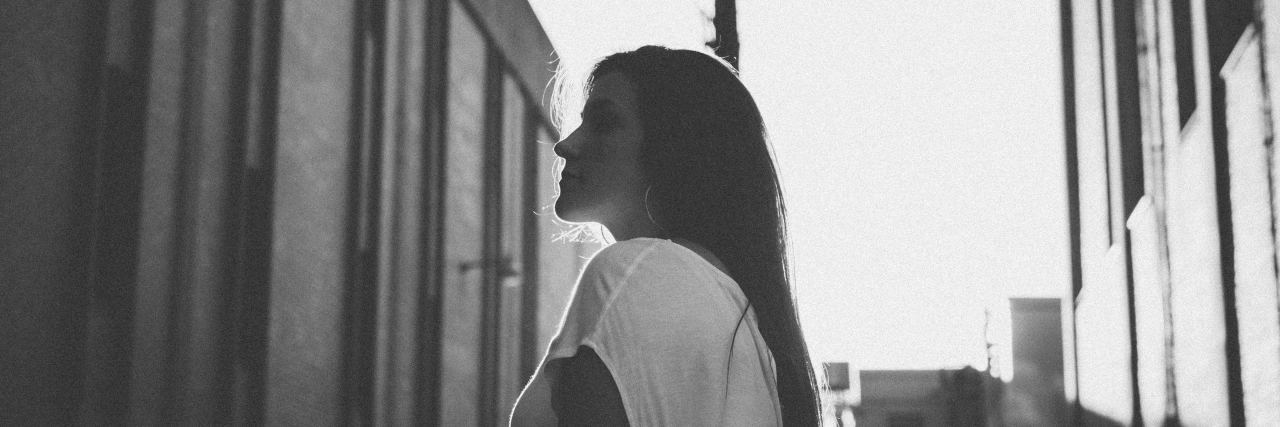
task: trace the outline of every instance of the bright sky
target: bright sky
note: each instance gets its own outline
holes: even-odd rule
[[[985,367],[984,308],[996,309],[997,322],[1007,314],[999,311],[1007,296],[1060,296],[1069,285],[1069,273],[1061,110],[1061,91],[1056,2],[1015,0],[936,1],[907,7],[899,0],[870,0],[807,3],[742,0],[738,5],[742,76],[761,108],[775,148],[788,205],[801,316],[816,361],[849,361],[854,369],[928,369],[969,365]],[[530,0],[563,62],[571,66],[586,66],[608,53],[649,44],[698,49],[714,32],[705,16],[713,11],[712,0]]]

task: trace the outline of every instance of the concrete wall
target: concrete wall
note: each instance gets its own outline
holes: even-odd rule
[[[1252,33],[1254,4],[1246,1],[1188,1],[1186,21],[1179,21],[1170,1],[1153,0],[1133,3],[1138,25],[1133,35],[1146,49],[1106,49],[1111,40],[1124,40],[1123,22],[1107,14],[1108,3],[1072,1],[1073,61],[1077,146],[1072,162],[1079,166],[1079,196],[1073,202],[1081,217],[1079,259],[1083,266],[1083,288],[1077,297],[1075,313],[1076,364],[1083,421],[1098,415],[1113,423],[1161,423],[1171,416],[1186,425],[1266,424],[1276,418],[1280,364],[1280,316],[1277,312],[1275,166],[1271,142],[1275,116],[1268,116],[1263,87],[1276,84],[1266,71],[1277,59],[1257,41],[1277,35]],[[1104,208],[1099,189],[1118,189],[1098,185],[1099,180],[1114,181],[1117,158],[1121,177],[1136,169],[1142,172],[1138,204],[1122,209],[1124,233],[1117,234],[1099,214]],[[1116,122],[1141,124],[1142,161],[1134,163],[1126,155],[1104,157],[1096,140],[1114,138],[1114,133],[1100,131],[1098,123]],[[1135,89],[1139,116],[1131,121],[1100,111],[1128,108],[1106,100],[1106,93]],[[1106,73],[1110,56],[1138,58],[1136,78],[1129,81]],[[1264,24],[1280,16],[1265,1],[1258,17]],[[1103,240],[1111,240],[1104,257],[1100,258]],[[1136,387],[1128,396],[1116,390]]]
[[[1118,144],[1114,92],[1116,78],[1114,60],[1105,59],[1115,51],[1112,27],[1099,20],[1100,15],[1112,16],[1111,2],[1076,1],[1072,3],[1073,23],[1075,106],[1077,153],[1067,153],[1079,168],[1079,196],[1076,202],[1080,219],[1080,247],[1076,256],[1080,257],[1082,289],[1074,296],[1075,314],[1075,351],[1080,405],[1089,411],[1113,420],[1128,420],[1132,418],[1133,388],[1130,383],[1128,298],[1124,272],[1126,267],[1123,223],[1116,221],[1115,212],[1123,210],[1115,197],[1121,187],[1115,168],[1119,166],[1115,148]]]
[[[356,3],[344,0],[317,2],[285,1],[281,19],[278,145],[276,157],[274,243],[272,251],[269,345],[265,421],[269,424],[337,425],[343,423],[343,313],[346,290],[344,281],[352,254],[347,252],[349,177],[355,161],[351,158],[353,101],[352,75],[356,68],[353,51]]]
[[[495,3],[453,2],[449,13],[445,145],[444,274],[442,290],[443,326],[440,422],[445,425],[485,424],[506,418],[517,394],[527,380],[528,359],[540,361],[561,317],[588,247],[576,242],[554,242],[554,236],[566,227],[555,223],[551,206],[555,183],[555,160],[545,104],[538,99],[551,75],[534,58],[545,49],[545,36],[531,33],[530,14],[519,13],[520,7],[500,7]],[[532,337],[519,332],[524,317],[518,307],[527,294],[537,302],[536,325]],[[510,261],[493,280],[482,270],[489,255]],[[496,222],[499,247],[490,255],[483,246],[487,227]],[[489,203],[501,203],[499,218],[485,219]],[[493,339],[497,355],[489,367],[485,339]],[[524,245],[533,245],[537,260],[523,260]],[[496,311],[497,326],[488,329],[485,312]],[[525,206],[524,191],[534,191],[533,206]],[[485,289],[492,281],[501,291],[486,296]],[[485,408],[486,398],[497,405],[496,415]],[[476,378],[490,378],[494,391]],[[532,141],[526,126],[538,127]],[[525,175],[526,164],[537,170]],[[537,178],[532,182],[524,182],[526,176]],[[537,262],[536,268],[528,268],[528,262]],[[500,139],[495,146],[489,138]],[[532,214],[537,220],[525,221]]]
[[[1265,95],[1260,38],[1251,26],[1239,40],[1221,73],[1225,82],[1226,112],[1230,165],[1232,215],[1234,250],[1236,312],[1239,320],[1239,338],[1245,418],[1250,424],[1265,425],[1280,424],[1280,304],[1277,293],[1275,233],[1272,229],[1269,128]]]
[[[540,96],[551,75],[551,46],[527,3],[454,0],[185,2],[111,1],[107,2],[6,2],[0,6],[0,81],[6,102],[0,113],[0,199],[7,203],[0,221],[0,309],[2,323],[0,424],[312,424],[500,423],[525,379],[527,361],[542,353],[571,290],[587,247],[549,242],[554,227],[532,213],[553,179],[550,146],[531,139],[552,140]],[[524,182],[526,167],[533,168],[539,183]],[[497,70],[501,83],[494,88],[485,71]],[[526,294],[536,303],[526,316]]]
[[[482,283],[480,263],[483,257],[482,248],[485,159],[485,76],[487,52],[482,35],[474,21],[455,3],[450,16],[449,79],[446,182],[445,244],[444,315],[444,339],[442,345],[442,425],[473,425],[478,423],[480,387],[479,371],[482,305],[481,301]]]
[[[74,1],[7,1],[0,5],[0,81],[4,100],[0,113],[0,211],[0,316],[0,367],[0,425],[68,425],[76,419],[81,391],[81,357],[89,290],[89,249],[92,243],[92,185],[97,82],[100,74],[106,11],[101,3]]]

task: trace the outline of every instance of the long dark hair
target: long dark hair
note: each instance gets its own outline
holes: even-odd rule
[[[706,247],[724,263],[756,312],[761,332],[776,360],[779,399],[786,425],[818,425],[821,418],[817,384],[795,305],[786,248],[786,211],[771,149],[757,105],[734,69],[721,59],[701,52],[646,46],[636,50],[610,55],[595,65],[584,87],[588,91],[591,82],[609,73],[621,73],[634,84],[643,130],[640,164],[651,188],[648,203],[655,222],[673,238],[683,238]]]

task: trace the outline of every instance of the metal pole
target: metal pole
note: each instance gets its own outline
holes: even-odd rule
[[[713,19],[716,35],[716,39],[708,42],[707,45],[713,48],[716,54],[731,64],[735,69],[739,69],[739,43],[736,25],[736,0],[715,0],[715,15]]]

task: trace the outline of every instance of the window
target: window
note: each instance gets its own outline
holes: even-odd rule
[[[1176,82],[1180,122],[1180,126],[1185,126],[1197,106],[1194,63],[1193,39],[1190,0],[1171,0],[1172,10]]]
[[[502,136],[499,149],[501,158],[500,245],[498,269],[499,299],[499,328],[498,351],[499,365],[499,408],[511,408],[526,378],[521,373],[525,346],[522,340],[522,296],[527,286],[533,282],[526,275],[528,260],[524,260],[525,230],[524,216],[530,215],[530,209],[524,205],[526,190],[524,168],[526,164],[526,100],[519,86],[510,74],[503,76],[502,89]]]
[[[482,275],[484,220],[486,73],[476,70],[485,70],[488,48],[480,30],[466,11],[456,2],[451,2],[449,43],[447,55],[447,117],[444,153],[445,158],[444,220],[442,310],[440,425],[477,425],[479,411],[480,375],[477,360],[481,359]]]

